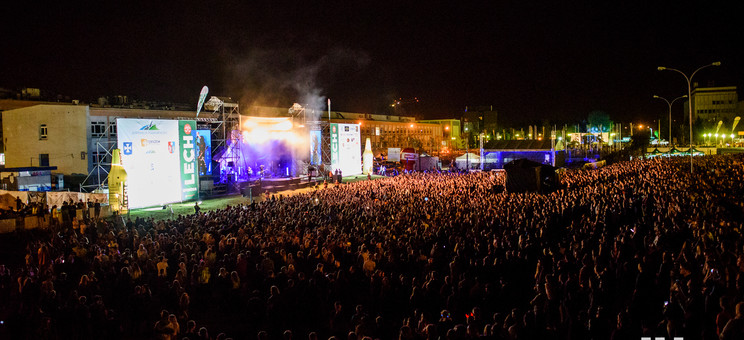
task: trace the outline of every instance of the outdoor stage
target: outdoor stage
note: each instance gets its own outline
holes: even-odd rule
[[[302,177],[280,178],[265,178],[261,180],[250,181],[241,183],[241,193],[244,196],[256,196],[262,193],[274,193],[282,191],[299,189],[311,187],[317,184],[323,184],[323,177],[313,177],[313,181],[309,181],[307,176]]]

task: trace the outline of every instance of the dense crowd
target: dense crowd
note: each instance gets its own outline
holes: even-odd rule
[[[325,189],[161,221],[150,219],[91,221],[77,229],[65,228],[22,236],[26,244],[25,265],[0,266],[0,310],[5,334],[15,339],[287,339],[638,339],[642,336],[683,336],[690,339],[744,339],[744,239],[742,235],[744,180],[743,156],[708,156],[696,158],[695,173],[690,174],[689,159],[671,158],[625,162],[594,170],[569,170],[562,175],[563,188],[550,194],[494,192],[504,181],[504,175],[484,172],[465,174],[414,174],[334,186]]]

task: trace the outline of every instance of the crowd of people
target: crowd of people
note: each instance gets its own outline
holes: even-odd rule
[[[624,162],[593,170],[569,170],[562,175],[563,188],[549,194],[496,192],[506,178],[494,172],[413,174],[333,186],[305,193],[165,220],[147,218],[88,221],[84,228],[20,235],[26,245],[25,257],[14,265],[0,265],[0,333],[15,339],[281,339],[638,339],[642,336],[724,340],[744,338],[744,239],[742,235],[744,203],[744,156],[695,157],[695,173],[690,172],[689,159],[670,158]]]

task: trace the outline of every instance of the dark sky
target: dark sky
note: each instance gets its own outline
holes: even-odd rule
[[[394,1],[95,1],[19,2],[3,6],[0,63],[0,88],[38,87],[88,101],[100,96],[122,94],[138,99],[195,103],[202,85],[210,86],[210,94],[240,98],[242,106],[254,103],[289,107],[293,102],[322,103],[330,96],[335,111],[381,112],[396,98],[419,98],[420,103],[408,107],[429,117],[458,117],[466,105],[492,105],[504,120],[579,120],[593,110],[604,110],[615,120],[642,120],[667,113],[666,104],[651,99],[654,94],[672,98],[686,93],[686,83],[680,74],[655,70],[661,65],[688,71],[718,60],[724,65],[699,72],[695,79],[703,84],[744,86],[744,35],[736,2],[622,1],[486,1],[416,2]]]

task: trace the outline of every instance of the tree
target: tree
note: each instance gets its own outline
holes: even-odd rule
[[[642,129],[637,132],[631,137],[631,143],[629,149],[635,154],[645,155],[646,150],[650,144],[650,130],[646,129]]]
[[[590,129],[596,127],[598,130],[601,126],[602,130],[601,132],[605,132],[610,131],[612,123],[613,123],[610,119],[609,115],[603,111],[597,110],[593,110],[595,111],[590,112],[587,118],[587,122]]]

